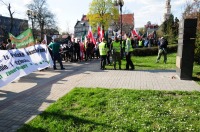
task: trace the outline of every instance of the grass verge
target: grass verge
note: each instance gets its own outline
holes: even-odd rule
[[[178,54],[174,53],[171,53],[173,54],[168,54],[167,59],[167,64],[164,64],[163,59],[163,55],[161,58],[159,63],[156,63],[156,60],[157,56],[147,56],[143,57],[139,56],[132,56],[132,58],[131,58],[135,66],[135,69],[138,70],[176,70],[176,55]],[[195,63],[194,62],[193,73],[193,80],[196,81],[200,86],[200,65],[198,65]],[[121,64],[122,69],[125,69],[126,65],[126,61],[124,58],[122,61],[122,66]],[[106,68],[109,69],[113,69],[113,68],[112,64],[111,66],[106,65]],[[118,65],[117,63],[117,67],[118,69]]]
[[[40,131],[63,132],[89,132],[93,131],[100,132],[111,132],[115,131],[120,132],[124,132],[139,131],[143,132],[150,131],[160,131],[164,132],[173,131],[200,131],[200,92],[184,92],[176,91],[172,92],[168,91],[157,91],[147,90],[143,91],[139,90],[115,89],[105,89],[97,88],[93,89],[87,88],[75,88],[69,93],[58,101],[52,105],[44,112],[17,131],[22,132],[35,132]]]

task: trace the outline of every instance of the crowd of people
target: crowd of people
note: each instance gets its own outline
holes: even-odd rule
[[[11,43],[11,41],[12,40],[8,39],[3,41],[0,43],[0,50],[9,50],[17,48],[16,47],[16,45]]]
[[[121,44],[118,37],[116,37],[112,40],[111,38],[107,39],[103,38],[99,39],[96,40],[96,43],[92,43],[94,42],[89,38],[87,38],[85,42],[82,42],[78,39],[71,39],[70,35],[66,40],[62,42],[62,41],[58,42],[56,38],[53,43],[52,41],[49,45],[50,50],[54,61],[54,69],[56,69],[56,59],[60,64],[61,69],[63,69],[62,61],[78,62],[83,61],[90,61],[93,59],[99,59],[100,57],[100,69],[104,70],[105,68],[106,70],[105,65],[113,65],[113,69],[117,70],[116,65],[118,61],[119,68],[121,71],[121,59],[125,57],[126,59],[126,70],[129,70],[129,66],[131,70],[132,70],[136,69],[131,59],[131,52],[133,51],[134,43],[132,43],[131,38],[130,39],[131,35],[131,34],[127,35],[126,39],[123,40],[122,45]],[[57,47],[58,48],[53,48],[53,47]]]
[[[54,66],[53,67],[55,71],[57,69],[56,64],[56,62],[59,62],[61,70],[65,69],[61,61],[72,62],[90,61],[93,59],[99,59],[100,57],[100,69],[104,70],[106,65],[113,65],[114,70],[118,69],[121,70],[121,60],[126,57],[126,69],[124,70],[132,70],[136,69],[131,59],[131,52],[132,52],[134,48],[149,47],[149,45],[155,43],[158,47],[158,54],[156,62],[158,63],[160,61],[161,55],[164,55],[164,63],[168,62],[167,61],[167,47],[168,43],[166,39],[162,38],[155,42],[155,41],[151,40],[153,42],[151,42],[147,39],[139,39],[136,37],[131,38],[131,34],[128,34],[123,37],[122,43],[121,45],[120,40],[121,39],[116,36],[112,40],[111,38],[107,39],[103,38],[99,39],[97,39],[95,44],[90,38],[85,39],[87,40],[83,42],[81,40],[72,38],[69,35],[67,39],[66,39],[62,41],[59,39],[55,39],[50,42],[50,44],[48,44],[48,48],[52,57]],[[7,41],[3,41],[0,45],[0,49],[3,50],[8,50],[16,48],[17,47],[13,44],[12,44],[10,39],[7,39]],[[38,41],[37,44],[41,44],[41,41]],[[117,64],[118,64],[118,68],[117,69]]]

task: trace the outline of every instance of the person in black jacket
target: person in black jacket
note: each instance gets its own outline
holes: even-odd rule
[[[75,40],[74,47],[74,51],[75,59],[74,57],[75,61],[76,62],[81,60],[80,57],[80,43],[79,45],[80,41],[81,40],[77,40],[77,43]]]
[[[164,56],[164,62],[166,65],[167,59],[167,49],[168,41],[164,38],[162,36],[158,45],[158,53],[157,62],[156,60],[157,64],[159,62],[162,55]]]

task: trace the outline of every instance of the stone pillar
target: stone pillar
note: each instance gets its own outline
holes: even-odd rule
[[[196,36],[197,23],[197,19],[183,19],[183,20],[179,22],[179,33],[178,44],[178,48],[176,60],[176,72],[178,76],[179,76],[181,80],[191,80],[192,78],[193,69],[194,57],[195,42]]]

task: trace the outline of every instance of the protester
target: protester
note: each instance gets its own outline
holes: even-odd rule
[[[107,63],[105,64],[111,65],[110,57],[111,51],[110,46],[111,48],[112,39],[110,37],[107,42],[107,48],[108,46],[106,61],[107,59]]]
[[[108,49],[106,40],[103,38],[101,43],[99,45],[99,50],[101,59],[100,62],[100,68],[101,70],[105,70],[106,61],[107,53]]]
[[[63,48],[63,59],[66,61],[64,62],[68,62],[69,58],[70,60],[69,48],[67,40],[65,43],[64,41]]]
[[[149,43],[149,41],[148,36],[146,39],[145,37],[144,43],[144,47],[148,47]]]
[[[7,42],[3,41],[1,46],[1,50],[6,50],[6,43]]]
[[[93,44],[88,37],[86,44],[86,52],[85,61],[93,59],[92,58],[92,50]]]
[[[59,42],[58,44],[58,39],[55,39],[54,42],[49,45],[49,47],[52,51],[53,55],[53,64],[54,70],[58,69],[56,67],[56,59],[60,64],[61,70],[62,70],[66,69],[63,67],[61,56],[60,54],[60,50],[62,50],[60,44]]]
[[[7,43],[6,48],[7,50],[11,50],[13,46],[12,47],[11,39],[7,39]]]
[[[16,44],[12,44],[12,49],[17,49]]]
[[[133,63],[131,59],[131,53],[133,50],[133,48],[131,44],[131,39],[130,41],[131,34],[129,33],[126,40],[125,50],[126,58],[126,70],[129,70],[129,65],[131,68],[131,70],[134,70],[135,68]]]
[[[141,48],[143,47],[143,42],[142,37],[138,42],[138,47]]]
[[[68,36],[68,42],[67,46],[68,44],[69,54],[69,58],[70,62],[73,62],[74,60],[74,55],[73,57],[74,53],[74,44],[71,39],[71,36]]]
[[[158,51],[157,62],[156,60],[157,64],[159,62],[162,55],[164,56],[164,62],[166,65],[167,59],[167,49],[168,41],[163,37],[161,37],[160,42],[157,44],[159,44],[158,47]]]
[[[101,43],[101,39],[99,38],[98,37],[95,47],[95,54],[97,59],[101,58],[100,57],[99,48],[99,44]]]
[[[84,44],[83,42],[79,42],[80,48],[80,59],[81,57],[80,61],[83,61],[85,49]]]
[[[80,41],[81,40],[77,40],[76,42],[75,40],[74,47],[75,52],[74,50],[75,56],[75,60],[76,62],[81,60],[80,55],[80,43],[79,45]]]
[[[116,70],[116,62],[118,61],[120,71],[121,69],[121,49],[120,42],[117,37],[115,37],[115,41],[112,42],[111,47],[113,62],[114,66],[114,70]]]

